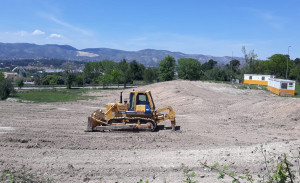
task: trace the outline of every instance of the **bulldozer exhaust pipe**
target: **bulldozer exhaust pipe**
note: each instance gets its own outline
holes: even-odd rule
[[[120,103],[122,103],[122,92],[120,92]]]

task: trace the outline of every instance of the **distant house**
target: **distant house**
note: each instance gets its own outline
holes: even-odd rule
[[[44,72],[49,73],[55,73],[64,72],[64,69],[45,69]]]
[[[274,78],[270,78],[269,83],[267,89],[272,92],[278,94],[276,95],[285,96],[294,96],[295,94],[295,84],[296,82],[292,80],[278,79]]]
[[[19,74],[16,72],[4,72],[4,78],[7,78],[13,81],[17,81],[15,80],[19,79]]]
[[[268,84],[269,79],[271,78],[275,78],[275,76],[273,75],[269,75],[253,74],[244,74],[244,83],[246,84],[250,84],[265,85],[267,86]]]
[[[66,70],[62,69],[44,69],[44,72],[49,73],[56,73],[63,72]],[[82,69],[78,69],[76,70],[72,70],[72,72],[77,73],[81,73],[84,71]]]

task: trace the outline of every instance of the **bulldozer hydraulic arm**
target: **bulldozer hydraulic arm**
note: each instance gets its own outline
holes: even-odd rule
[[[156,122],[158,123],[162,122],[166,120],[170,120],[171,122],[172,130],[176,131],[175,130],[175,124],[176,126],[175,117],[175,113],[172,107],[170,106],[168,106],[157,110],[156,113],[157,114],[158,114],[164,111],[169,110],[169,113],[164,115],[162,116],[164,117],[158,117],[158,115],[156,115],[157,119],[156,117]]]
[[[109,108],[110,109],[106,111],[105,114],[105,115],[109,115],[107,114],[111,113],[112,109],[113,109],[118,105],[115,103]]]

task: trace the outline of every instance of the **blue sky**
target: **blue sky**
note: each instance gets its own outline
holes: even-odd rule
[[[288,47],[292,59],[300,57],[300,0],[170,0],[0,0],[0,42],[9,43],[24,42],[40,44],[68,44],[79,49],[88,48],[109,48],[133,51],[149,48],[217,56],[232,56],[242,56],[241,47],[245,46],[248,51],[254,50],[260,59],[265,59],[276,53],[288,54]]]

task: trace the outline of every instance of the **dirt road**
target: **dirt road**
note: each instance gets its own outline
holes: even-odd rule
[[[260,90],[243,90],[237,89],[230,85],[196,81],[172,81],[140,87],[136,90],[151,90],[157,109],[170,104],[175,111],[177,125],[180,130],[173,132],[168,128],[161,126],[157,132],[125,132],[85,133],[87,118],[93,111],[99,108],[105,108],[106,103],[118,101],[120,91],[115,90],[90,93],[88,95],[98,96],[96,99],[83,101],[62,103],[22,103],[10,100],[0,102],[0,171],[9,168],[24,169],[41,177],[49,178],[56,182],[137,182],[141,179],[151,182],[182,182],[185,178],[183,174],[183,168],[188,167],[196,173],[195,180],[202,182],[218,182],[217,174],[201,167],[200,163],[205,161],[209,164],[219,163],[223,165],[231,165],[233,170],[240,174],[248,170],[254,175],[258,173],[263,157],[259,150],[262,145],[268,152],[277,154],[285,152],[291,155],[297,155],[300,147],[300,98],[279,97],[269,92]],[[171,127],[170,121],[162,123],[165,127]],[[128,94],[130,90],[123,90],[123,97]]]

